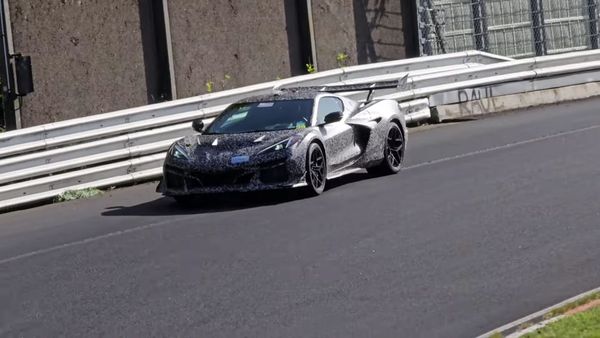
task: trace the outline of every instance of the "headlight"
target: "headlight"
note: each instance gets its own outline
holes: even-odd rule
[[[175,143],[171,148],[169,152],[170,156],[177,159],[182,159],[189,160],[190,158],[187,152],[184,147],[177,143]]]
[[[279,151],[294,147],[300,143],[302,141],[303,137],[300,135],[296,135],[275,144],[264,149],[257,154],[262,154],[266,153]]]

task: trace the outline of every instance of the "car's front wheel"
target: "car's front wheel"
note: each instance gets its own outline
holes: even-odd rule
[[[395,174],[399,172],[403,164],[405,147],[405,140],[404,135],[398,124],[394,123],[390,123],[384,141],[383,149],[384,153],[384,158],[380,165],[368,169],[369,172],[378,175],[386,175]]]
[[[322,148],[318,143],[312,143],[309,147],[307,154],[306,169],[306,181],[308,186],[308,190],[311,195],[318,195],[322,194],[325,188],[327,173],[326,157]]]

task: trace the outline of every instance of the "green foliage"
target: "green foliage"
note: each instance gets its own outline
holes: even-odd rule
[[[347,66],[349,60],[349,56],[345,52],[341,52],[336,55],[336,59],[338,66],[338,67],[342,67]]]
[[[594,338],[600,338],[600,308],[598,307],[572,316],[566,317],[550,324],[534,332],[522,336],[522,338],[550,338],[561,337]]]
[[[503,337],[505,336],[500,333],[496,332],[494,333],[489,337],[492,338],[505,338]]]
[[[103,194],[101,190],[94,188],[86,188],[88,189],[74,190],[68,190],[64,192],[55,198],[55,202],[63,202],[77,200],[82,199],[86,199]]]
[[[315,73],[316,71],[316,67],[315,69],[314,65],[309,63],[310,64],[306,64],[306,69],[309,74]]]
[[[206,85],[206,90],[208,93],[212,93],[214,90],[214,82],[212,81],[207,81],[205,85]]]
[[[223,78],[224,79],[219,80],[218,82],[220,90],[222,90],[226,89],[227,85],[227,84],[232,78],[232,76],[228,74],[225,74]],[[211,79],[212,80],[208,80],[205,84],[206,88],[206,92],[211,93],[215,91],[215,82]]]

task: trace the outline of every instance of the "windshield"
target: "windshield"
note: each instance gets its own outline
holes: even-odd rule
[[[313,99],[306,99],[304,100],[292,100],[265,102],[235,104],[228,107],[207,129],[206,134],[226,134],[284,130],[297,129],[302,129],[310,126],[313,106]]]

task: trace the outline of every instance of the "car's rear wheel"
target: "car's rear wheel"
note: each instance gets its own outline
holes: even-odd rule
[[[322,194],[325,188],[327,173],[326,157],[322,148],[318,143],[312,143],[309,147],[307,154],[306,169],[306,179],[308,187],[308,192],[312,195],[318,195]]]
[[[368,172],[379,175],[386,175],[395,174],[399,172],[402,166],[404,160],[405,142],[404,134],[397,123],[391,123],[387,131],[386,136],[384,139],[384,159],[378,166],[368,169]]]

